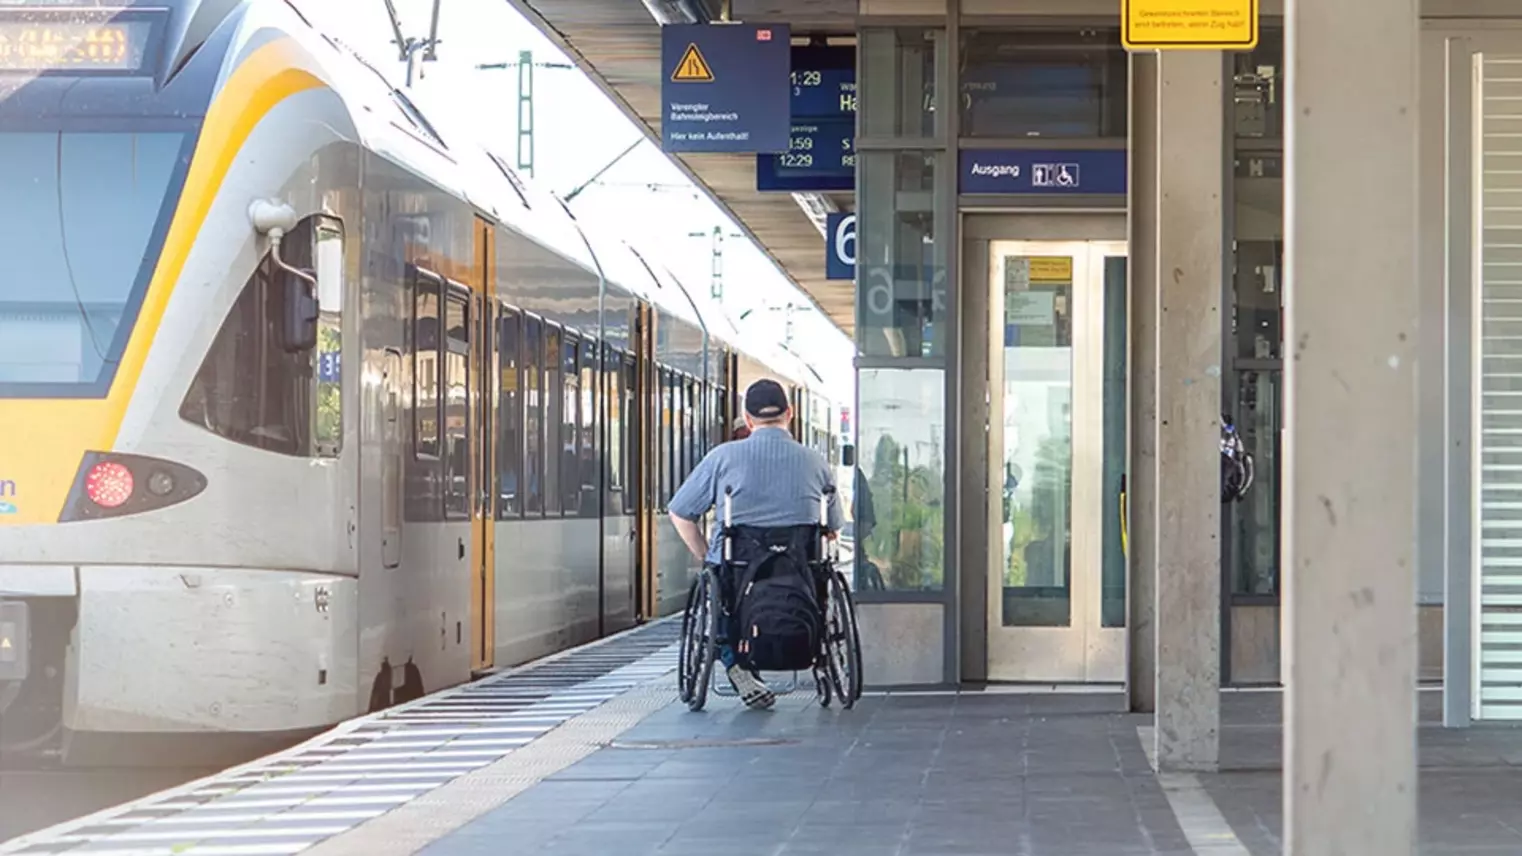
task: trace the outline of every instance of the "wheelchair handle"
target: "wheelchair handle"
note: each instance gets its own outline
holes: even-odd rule
[[[725,486],[724,509],[724,537],[723,556],[726,563],[732,561],[732,547],[729,532],[732,526],[733,492],[732,486]]]

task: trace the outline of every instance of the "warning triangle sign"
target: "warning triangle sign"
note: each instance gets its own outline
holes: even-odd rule
[[[12,648],[12,641],[8,638],[0,638],[0,650],[8,650]]]
[[[676,67],[671,79],[674,82],[713,82],[715,78],[709,65],[695,43],[690,43]]]

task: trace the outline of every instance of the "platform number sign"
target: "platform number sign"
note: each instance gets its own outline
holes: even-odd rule
[[[857,215],[853,213],[830,213],[827,218],[826,230],[827,238],[826,278],[832,280],[854,280],[857,250]]]

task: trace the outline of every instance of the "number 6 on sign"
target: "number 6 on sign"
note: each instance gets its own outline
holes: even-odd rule
[[[857,246],[856,213],[833,213],[828,215],[826,224],[827,240],[826,279],[854,279]]]

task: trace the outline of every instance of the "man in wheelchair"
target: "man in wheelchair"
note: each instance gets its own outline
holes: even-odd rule
[[[749,708],[769,708],[776,697],[759,677],[759,671],[804,668],[813,664],[823,632],[824,593],[809,564],[819,553],[821,502],[827,502],[825,533],[834,538],[844,521],[830,466],[823,456],[795,441],[787,429],[793,416],[786,391],[775,380],[759,379],[747,389],[744,398],[745,423],[751,434],[744,439],[723,444],[709,452],[667,504],[672,523],[695,558],[717,569],[725,610],[721,617],[719,658],[733,687]],[[724,556],[724,525],[715,525],[706,544],[700,521],[722,501],[730,504],[731,521],[730,556]]]

